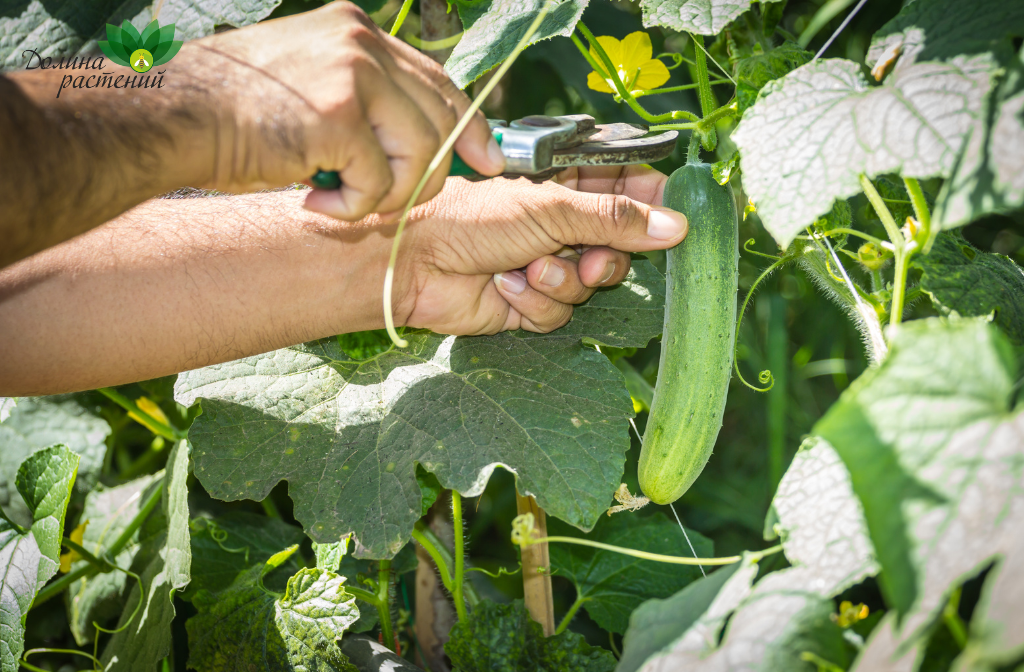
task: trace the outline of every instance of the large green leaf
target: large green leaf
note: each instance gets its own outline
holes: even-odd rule
[[[12,520],[24,526],[32,524],[30,514],[15,486],[15,478],[20,464],[32,454],[54,444],[63,443],[80,456],[79,475],[75,484],[75,494],[81,498],[95,486],[102,467],[106,449],[105,440],[111,431],[107,422],[91,413],[72,395],[56,397],[21,398],[11,410],[9,417],[0,426],[0,504]]]
[[[171,646],[171,624],[175,615],[173,603],[174,593],[188,585],[191,561],[187,482],[189,455],[186,441],[176,443],[169,456],[162,484],[162,503],[160,511],[150,516],[139,532],[140,544],[132,564],[132,570],[140,576],[144,593],[140,594],[138,583],[132,588],[118,623],[119,632],[115,633],[107,643],[102,655],[103,669],[109,672],[119,671],[152,670],[169,653]],[[132,615],[141,599],[142,603],[137,614]]]
[[[962,54],[974,54],[995,51],[1006,37],[1024,35],[1024,3],[1001,0],[973,0],[967,3],[960,0],[917,0],[905,4],[899,14],[883,26],[873,37],[865,60],[871,67],[880,58],[899,53],[895,68],[905,67],[916,61],[946,60]]]
[[[729,579],[722,591],[705,613],[661,654],[655,656],[642,668],[647,671],[666,669],[686,669],[695,672],[746,670],[816,670],[803,656],[806,651],[844,668],[853,658],[841,630],[832,620],[833,604],[830,598],[878,571],[860,503],[854,495],[849,474],[830,444],[814,437],[804,443],[780,483],[769,516],[770,534],[779,535],[792,568],[769,574],[750,589],[756,568],[747,567]],[[671,613],[667,609],[687,610],[707,601],[710,588],[698,589],[696,583],[685,599],[682,593],[668,602],[651,607],[652,614],[693,622],[694,616],[682,611]],[[726,617],[730,620],[720,645],[715,645]],[[637,629],[631,637],[643,642],[648,638]]]
[[[750,8],[753,0],[641,0],[641,7],[643,11],[643,22],[645,27],[662,26],[683,32],[688,32],[703,35],[717,35],[730,23]],[[767,0],[772,3],[778,0]]]
[[[468,620],[457,623],[452,629],[445,649],[456,672],[611,672],[615,666],[615,660],[609,651],[588,645],[582,635],[569,631],[545,638],[540,625],[531,619],[521,599],[508,604],[499,604],[486,600],[479,603],[472,611]]]
[[[355,598],[344,590],[344,578],[331,572],[313,568],[304,568],[289,579],[284,594],[274,593],[261,586],[261,578],[279,558],[273,558],[270,564],[253,566],[240,574],[228,588],[215,594],[201,589],[192,601],[199,613],[187,621],[189,644],[189,667],[200,672],[271,672],[294,671],[342,672],[351,668],[336,642],[358,617]]]
[[[667,599],[649,599],[629,614],[629,624],[623,642],[623,651],[615,672],[636,672],[646,660],[681,637],[703,615],[707,612],[724,585],[742,565],[738,563],[715,569],[711,574],[692,583]],[[746,579],[748,588],[751,579]],[[757,566],[752,566],[755,573]]]
[[[943,232],[937,238],[930,253],[916,258],[912,264],[922,271],[920,286],[931,298],[934,305],[947,315],[954,311],[965,317],[994,315],[994,321],[1016,346],[1024,346],[1024,270],[1007,256],[980,251],[973,247],[958,232]]]
[[[546,4],[555,4],[531,39],[530,44],[560,35],[569,36],[590,0],[483,0],[469,1],[461,0],[457,3],[465,31],[463,37],[450,56],[445,66],[446,71],[458,87],[463,88],[504,61],[512,52],[538,14],[539,10]]]
[[[200,589],[215,593],[230,586],[237,576],[250,567],[264,564],[269,558],[283,549],[302,542],[305,536],[300,528],[286,523],[279,519],[237,511],[233,511],[216,518],[195,517],[190,523],[192,563],[191,580],[184,597],[190,600]],[[293,556],[282,564],[280,574],[287,577],[298,571],[300,567]],[[278,589],[268,581],[268,587]]]
[[[983,320],[947,320],[936,318],[906,323],[892,334],[889,358],[856,381],[814,429],[834,446],[851,473],[853,488],[862,502],[871,537],[882,569],[879,580],[888,604],[902,616],[891,637],[872,638],[864,655],[876,660],[891,657],[922,640],[940,612],[951,589],[997,559],[997,569],[988,581],[1007,581],[1005,571],[1020,565],[1020,539],[1024,537],[1024,519],[1015,513],[1024,507],[1024,412],[1012,408],[1016,375],[1012,348],[998,329]],[[1018,627],[996,636],[987,653],[995,660],[1024,649],[1024,629]],[[1009,614],[1015,604],[1013,590],[993,591],[990,584],[985,614]],[[991,642],[991,627],[986,623],[984,637]]]
[[[64,519],[79,461],[78,456],[61,444],[34,453],[20,465],[16,477],[16,486],[32,518],[29,529],[21,528],[0,515],[0,672],[17,672],[24,647],[24,622],[37,592],[58,570]]]
[[[224,500],[263,499],[278,482],[287,479],[296,517],[315,541],[329,544],[354,531],[358,541],[356,557],[392,557],[409,539],[414,522],[422,516],[421,491],[416,475],[416,464],[435,474],[442,485],[472,497],[481,493],[493,469],[501,465],[517,473],[519,492],[533,494],[546,512],[587,530],[602,516],[619,482],[629,441],[627,419],[634,413],[620,373],[603,355],[580,343],[580,335],[606,342],[607,327],[592,308],[579,311],[581,323],[594,322],[592,331],[575,326],[545,335],[507,333],[486,337],[446,337],[422,332],[412,333],[408,350],[392,349],[364,361],[355,361],[331,338],[180,375],[175,392],[179,401],[188,405],[201,398],[203,413],[191,428],[196,475],[212,495]],[[617,305],[625,294],[641,305],[658,305],[661,290],[631,282],[613,290],[597,293],[589,305]],[[643,319],[616,330],[615,342],[642,346],[658,332]]]
[[[159,475],[143,477],[113,488],[98,487],[87,496],[80,521],[88,521],[80,544],[98,557],[104,555],[104,549],[120,536],[138,512],[151,487],[159,487]],[[123,572],[113,571],[82,579],[70,586],[67,593],[68,622],[73,635],[80,647],[92,643],[95,633],[93,621],[103,624],[120,614],[123,608],[126,583],[129,579]],[[111,558],[117,566],[126,568],[131,566],[138,548],[138,533],[131,540],[115,558]],[[72,571],[88,564],[84,559],[72,564]]]
[[[25,0],[7,0],[0,8],[0,70],[22,69],[26,66],[25,51],[31,49],[45,57],[55,58],[97,53],[96,41],[106,39],[105,24],[119,25],[126,19],[140,31],[157,18],[162,25],[175,24],[177,40],[188,40],[212,34],[217,25],[245,26],[266,18],[282,0],[108,0],[83,1],[77,0],[56,0],[45,2],[29,2]],[[154,16],[154,8],[159,8],[159,17]]]
[[[616,553],[568,544],[552,544],[550,548],[551,564],[557,574],[572,581],[577,589],[577,599],[585,600],[583,607],[594,621],[603,628],[612,632],[622,633],[626,631],[629,615],[642,601],[676,592],[701,576],[700,568],[694,566],[674,565],[642,560]],[[611,518],[603,517],[585,538],[617,546],[670,555],[690,555],[691,551],[677,523],[661,514],[640,517],[621,512]],[[688,534],[699,557],[712,557],[713,543],[692,529]],[[552,518],[548,525],[549,535],[583,536],[575,529]]]
[[[1024,142],[1024,48],[1010,69],[1008,75],[990,101],[990,114],[973,126],[961,159],[951,179],[944,186],[934,218],[941,227],[950,228],[966,224],[987,213],[1013,210],[1024,205]]]
[[[945,63],[916,63],[894,72],[881,86],[870,86],[858,63],[837,59],[812,62],[766,85],[732,136],[740,149],[744,183],[767,229],[782,246],[787,246],[805,227],[832,208],[835,199],[850,197],[860,192],[859,176],[898,172],[906,176],[923,178],[950,175],[971,127],[982,118],[985,98],[992,87],[996,64],[989,54],[955,58]]]

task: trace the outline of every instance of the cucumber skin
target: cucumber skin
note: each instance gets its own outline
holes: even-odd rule
[[[718,185],[708,164],[698,163],[683,166],[671,174],[664,192],[664,205],[687,215],[690,230],[684,241],[667,252],[666,307],[658,379],[640,454],[638,474],[641,491],[657,504],[672,503],[685,493],[700,474],[711,455],[721,426],[732,371],[737,308],[738,270],[738,221],[732,187]]]

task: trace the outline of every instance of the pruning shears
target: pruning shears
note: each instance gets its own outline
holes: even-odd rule
[[[506,159],[506,170],[501,176],[511,178],[526,177],[538,182],[546,180],[568,167],[600,165],[622,165],[652,163],[669,157],[676,144],[678,132],[673,130],[650,134],[646,125],[628,123],[596,124],[595,119],[587,114],[559,116],[532,115],[508,123],[502,120],[488,120],[492,133],[498,142]],[[310,179],[313,186],[320,189],[337,189],[342,186],[338,172],[320,170]],[[469,179],[488,179],[474,172],[457,154],[453,158],[449,175],[465,177]]]

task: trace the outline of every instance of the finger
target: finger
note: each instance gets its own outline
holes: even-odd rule
[[[492,135],[486,119],[482,113],[477,110],[473,115],[468,125],[460,135],[455,144],[455,151],[471,168],[484,175],[494,176],[503,172],[505,165],[505,158],[497,142]],[[419,58],[430,62],[420,70],[430,80],[444,98],[452,104],[458,119],[462,118],[470,106],[471,101],[463,92],[458,89],[439,66],[425,56],[417,53]]]
[[[526,267],[525,272],[530,287],[551,299],[562,303],[575,304],[584,302],[592,295],[594,290],[585,286],[579,276],[579,270],[575,260],[551,255],[546,255],[533,261]]]
[[[626,166],[588,166],[566,169],[555,178],[557,182],[577,191],[592,193],[607,193],[623,195],[647,204],[658,205],[662,204],[663,192],[669,176],[646,165],[628,165]]]
[[[440,145],[441,139],[437,130],[413,99],[390,78],[384,76],[361,80],[360,87],[364,100],[368,100],[367,118],[387,159],[393,178],[392,186],[377,205],[376,210],[383,212],[404,208],[410,197]]]
[[[546,197],[532,215],[552,238],[564,244],[574,245],[579,244],[605,246],[624,251],[635,252],[669,248],[679,243],[685,237],[688,225],[686,215],[667,208],[653,207],[623,195],[604,193],[595,194],[566,190],[555,198]]]
[[[339,190],[314,189],[306,196],[305,208],[342,220],[356,221],[372,212],[391,187],[393,178],[388,160],[371,127],[364,121],[351,123],[347,128],[345,154],[338,159],[341,165],[321,167],[325,170],[337,170],[343,184]]]
[[[624,252],[607,247],[593,247],[584,251],[578,264],[580,281],[587,287],[604,287],[616,285],[624,280],[629,271],[631,262],[629,254]]]
[[[499,292],[513,310],[521,315],[520,328],[539,333],[547,333],[565,325],[572,316],[572,306],[555,300],[548,297],[529,286],[526,276],[522,271],[517,270],[494,275],[494,282]]]

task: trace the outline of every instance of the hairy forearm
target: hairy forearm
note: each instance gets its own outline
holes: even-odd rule
[[[58,69],[54,67],[20,71],[0,77],[0,217],[0,267],[58,243],[109,220],[146,199],[183,186],[200,186],[211,179],[217,123],[209,103],[214,86],[202,64],[202,49],[184,47],[174,60],[143,75],[106,61],[102,68]],[[124,89],[130,75],[132,87]]]
[[[0,271],[0,396],[26,396],[81,390],[141,380],[247,356],[332,334],[383,327],[380,292],[393,228],[374,222],[344,223],[303,210],[301,190],[250,195],[149,201],[97,229]]]

